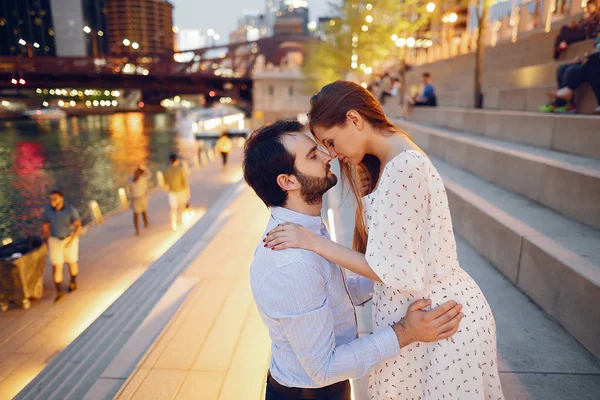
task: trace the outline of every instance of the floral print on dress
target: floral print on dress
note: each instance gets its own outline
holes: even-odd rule
[[[384,167],[378,188],[362,199],[368,231],[366,260],[384,283],[375,283],[373,298],[373,329],[378,331],[399,321],[406,313],[408,306],[419,298],[431,298],[432,308],[452,299],[463,305],[464,317],[457,332],[452,338],[432,343],[414,343],[402,349],[399,356],[380,364],[371,371],[369,378],[369,397],[374,400],[401,399],[412,400],[456,399],[465,400],[504,400],[497,368],[496,339],[496,326],[490,307],[477,284],[459,265],[446,191],[440,176],[427,157],[418,151],[410,150],[399,154]]]

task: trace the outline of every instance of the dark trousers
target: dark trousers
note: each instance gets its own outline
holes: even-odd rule
[[[414,106],[437,106],[437,101],[436,97],[432,97],[430,98],[429,98],[425,101],[415,101]]]
[[[277,391],[275,387],[271,385],[269,381],[267,381],[265,400],[291,400],[310,399],[307,397],[298,398],[296,397],[289,397]],[[343,391],[333,394],[328,395],[325,397],[310,397],[311,400],[351,400],[351,388],[350,383],[348,380],[346,386]]]
[[[228,153],[224,152],[221,152],[222,162],[223,166],[225,166],[227,162],[228,157]]]
[[[561,42],[565,42],[568,44],[574,43],[579,41],[583,41],[587,39],[587,35],[585,31],[581,29],[577,28],[572,28],[566,25],[561,27],[561,29],[558,35],[555,40],[554,53],[554,58],[555,60],[560,57],[561,51],[558,49]]]
[[[590,56],[586,63],[565,64],[558,67],[557,70],[557,84],[559,89],[565,87],[567,87],[574,91],[587,81],[590,85],[599,105],[600,105],[600,55],[597,53]],[[558,98],[555,103],[556,106],[562,106],[566,104],[566,101]]]

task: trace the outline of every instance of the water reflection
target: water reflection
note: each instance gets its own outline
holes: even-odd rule
[[[79,209],[84,223],[90,222],[91,217],[88,207],[89,200],[96,199],[104,213],[118,207],[117,189],[122,187],[138,165],[146,165],[154,172],[167,167],[169,154],[174,151],[191,161],[197,150],[197,144],[189,128],[191,122],[181,115],[163,114],[121,113],[108,116],[93,116],[64,119],[60,121],[16,121],[0,123],[0,237],[16,237],[41,233],[40,217],[49,191],[56,188],[62,191],[69,202]]]

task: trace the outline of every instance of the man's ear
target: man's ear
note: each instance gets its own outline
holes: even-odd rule
[[[299,183],[296,177],[296,176],[289,174],[280,174],[277,178],[277,182],[280,188],[285,191],[288,192],[290,191],[299,189],[300,187]]]

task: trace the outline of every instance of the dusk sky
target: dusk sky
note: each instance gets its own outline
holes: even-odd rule
[[[212,28],[224,38],[228,38],[228,34],[236,27],[238,18],[242,15],[243,11],[258,12],[262,12],[265,8],[265,0],[169,0],[174,6],[174,24],[181,29],[196,29],[205,30]],[[311,15],[311,20],[315,20],[317,17],[328,15],[330,0],[309,0],[309,8]]]

